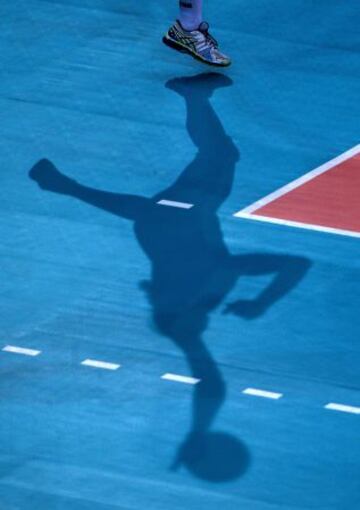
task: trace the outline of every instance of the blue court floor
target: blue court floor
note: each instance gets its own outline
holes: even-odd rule
[[[360,276],[359,239],[239,219],[234,213],[359,143],[360,48],[358,0],[245,0],[205,1],[206,16],[222,48],[233,56],[233,67],[218,74],[162,45],[161,37],[176,15],[176,1],[138,2],[127,0],[17,0],[0,3],[0,110],[0,264],[2,276],[0,290],[0,510],[355,510],[360,508]]]

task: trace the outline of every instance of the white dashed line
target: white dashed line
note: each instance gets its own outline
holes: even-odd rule
[[[189,209],[195,206],[194,205],[194,204],[180,202],[168,200],[167,200],[164,199],[157,202],[158,205],[161,205],[173,207],[185,209]]]
[[[357,407],[346,405],[334,403],[330,403],[323,407],[326,409],[338,411],[355,414],[360,414],[360,407]]]
[[[184,383],[186,384],[190,384],[194,385],[200,382],[202,380],[194,378],[170,373],[165,373],[161,378],[165,380],[167,380]]]
[[[39,355],[42,351],[25,348],[17,347],[18,346],[6,345],[2,350],[2,351],[25,355],[30,356],[35,356]]]
[[[248,395],[277,400],[284,396],[283,394],[254,388],[247,388],[241,393]],[[120,368],[121,364],[112,363],[90,359],[86,359],[80,363],[81,365],[110,370],[116,370]],[[193,385],[198,384],[202,380],[196,378],[170,373],[166,373],[160,377],[165,380],[173,381]],[[330,410],[360,415],[360,407],[346,405],[335,403],[329,403],[323,408]],[[28,356],[38,356],[42,351],[32,349],[9,345],[4,346],[1,351],[25,355]]]
[[[83,361],[82,360],[81,364],[87,366],[104,369],[111,370],[115,370],[119,369],[121,365],[119,364],[112,363],[95,360],[89,359],[87,359]]]
[[[249,395],[267,398],[276,400],[282,397],[284,395],[281,393],[277,393],[258,389],[252,388],[248,388],[242,391],[242,393]]]

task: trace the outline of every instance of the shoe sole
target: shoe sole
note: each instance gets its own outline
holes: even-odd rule
[[[219,63],[213,63],[203,58],[198,54],[194,52],[181,43],[174,40],[165,35],[162,40],[165,45],[182,53],[187,54],[191,56],[195,59],[207,65],[214,67],[228,67],[231,65],[231,61],[223,64]]]

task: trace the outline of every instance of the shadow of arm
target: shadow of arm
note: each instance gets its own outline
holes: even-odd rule
[[[134,220],[140,215],[145,214],[150,200],[140,196],[109,192],[85,186],[61,173],[49,160],[43,159],[38,162],[29,172],[29,177],[37,183],[39,187],[45,190],[74,197],[88,204],[123,218]]]
[[[302,257],[286,255],[254,254],[250,254],[245,256],[237,256],[233,257],[233,261],[240,275],[245,275],[256,276],[274,273],[274,277],[270,284],[253,300],[238,300],[227,305],[223,313],[231,313],[248,319],[252,319],[258,317],[264,313],[267,309],[297,286],[300,281],[304,278],[311,265],[310,261],[306,258]]]

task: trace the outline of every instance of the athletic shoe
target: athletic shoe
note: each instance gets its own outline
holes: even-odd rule
[[[174,25],[170,28],[163,38],[163,42],[168,46],[181,52],[189,54],[202,62],[213,66],[224,67],[229,66],[231,62],[230,58],[220,52],[217,41],[213,38],[209,32],[209,24],[203,21],[196,30],[188,31],[183,28],[178,20]]]

